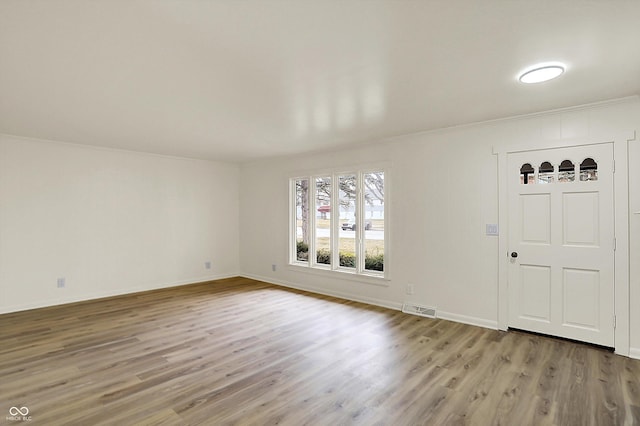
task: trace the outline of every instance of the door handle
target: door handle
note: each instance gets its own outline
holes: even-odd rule
[[[509,255],[513,258],[517,258],[518,257],[518,253],[517,252],[513,252]]]

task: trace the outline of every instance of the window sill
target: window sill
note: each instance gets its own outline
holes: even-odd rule
[[[294,264],[289,264],[288,269],[295,272],[305,273],[338,279],[342,279],[352,281],[356,281],[361,283],[386,287],[390,285],[390,279],[382,275],[374,274],[368,274],[364,273],[358,274],[345,269],[339,269],[337,270],[312,267]]]

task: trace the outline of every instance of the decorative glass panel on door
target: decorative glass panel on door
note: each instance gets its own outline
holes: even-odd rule
[[[571,182],[575,181],[575,167],[573,163],[569,160],[565,160],[561,162],[559,167],[558,182]]]
[[[598,167],[596,162],[591,158],[586,158],[580,165],[580,181],[594,181],[598,180],[598,170],[597,172]]]
[[[520,170],[520,183],[523,184],[534,184],[535,182],[535,171],[533,167],[528,163],[524,163],[526,164],[523,164]]]
[[[545,184],[554,183],[554,176],[555,172],[554,167],[550,162],[546,161],[541,163],[538,171],[538,183]]]

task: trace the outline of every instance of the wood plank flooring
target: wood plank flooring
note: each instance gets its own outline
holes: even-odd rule
[[[618,356],[600,348],[514,331],[506,333],[446,321],[422,318],[391,310],[283,288],[243,278],[213,282],[10,314],[0,315],[0,424],[28,424],[10,418],[10,407],[28,407],[32,425],[464,425],[640,425],[640,361]]]

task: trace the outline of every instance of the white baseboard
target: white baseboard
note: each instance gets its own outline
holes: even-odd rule
[[[640,348],[630,348],[629,353],[629,357],[632,358],[636,359],[640,359]]]
[[[52,299],[23,304],[0,307],[0,314],[3,314],[28,310],[48,307],[86,301],[117,296],[180,286],[203,282],[235,277],[240,275],[239,274],[225,274],[196,277],[190,279],[164,283],[152,286],[138,286],[124,289],[120,289],[109,291],[90,293],[69,297]]]
[[[498,329],[498,325],[497,321],[493,321],[475,317],[446,312],[441,311],[437,311],[437,318],[443,319],[466,324],[496,330]]]
[[[365,297],[358,295],[334,291],[328,291],[323,288],[319,288],[311,286],[302,286],[290,282],[279,280],[275,280],[270,277],[266,277],[250,274],[242,274],[243,277],[249,278],[282,286],[345,299],[383,307],[396,310],[402,310],[402,303]],[[437,318],[495,330],[497,330],[497,321],[492,321],[484,319],[452,313],[437,311]]]
[[[310,286],[303,286],[290,282],[282,280],[276,280],[271,277],[265,277],[257,275],[244,273],[240,276],[247,278],[265,282],[276,285],[310,292],[344,299],[382,307],[397,310],[401,310],[403,304],[399,303],[380,299],[365,297],[358,295],[336,291],[328,291],[327,289]]]

